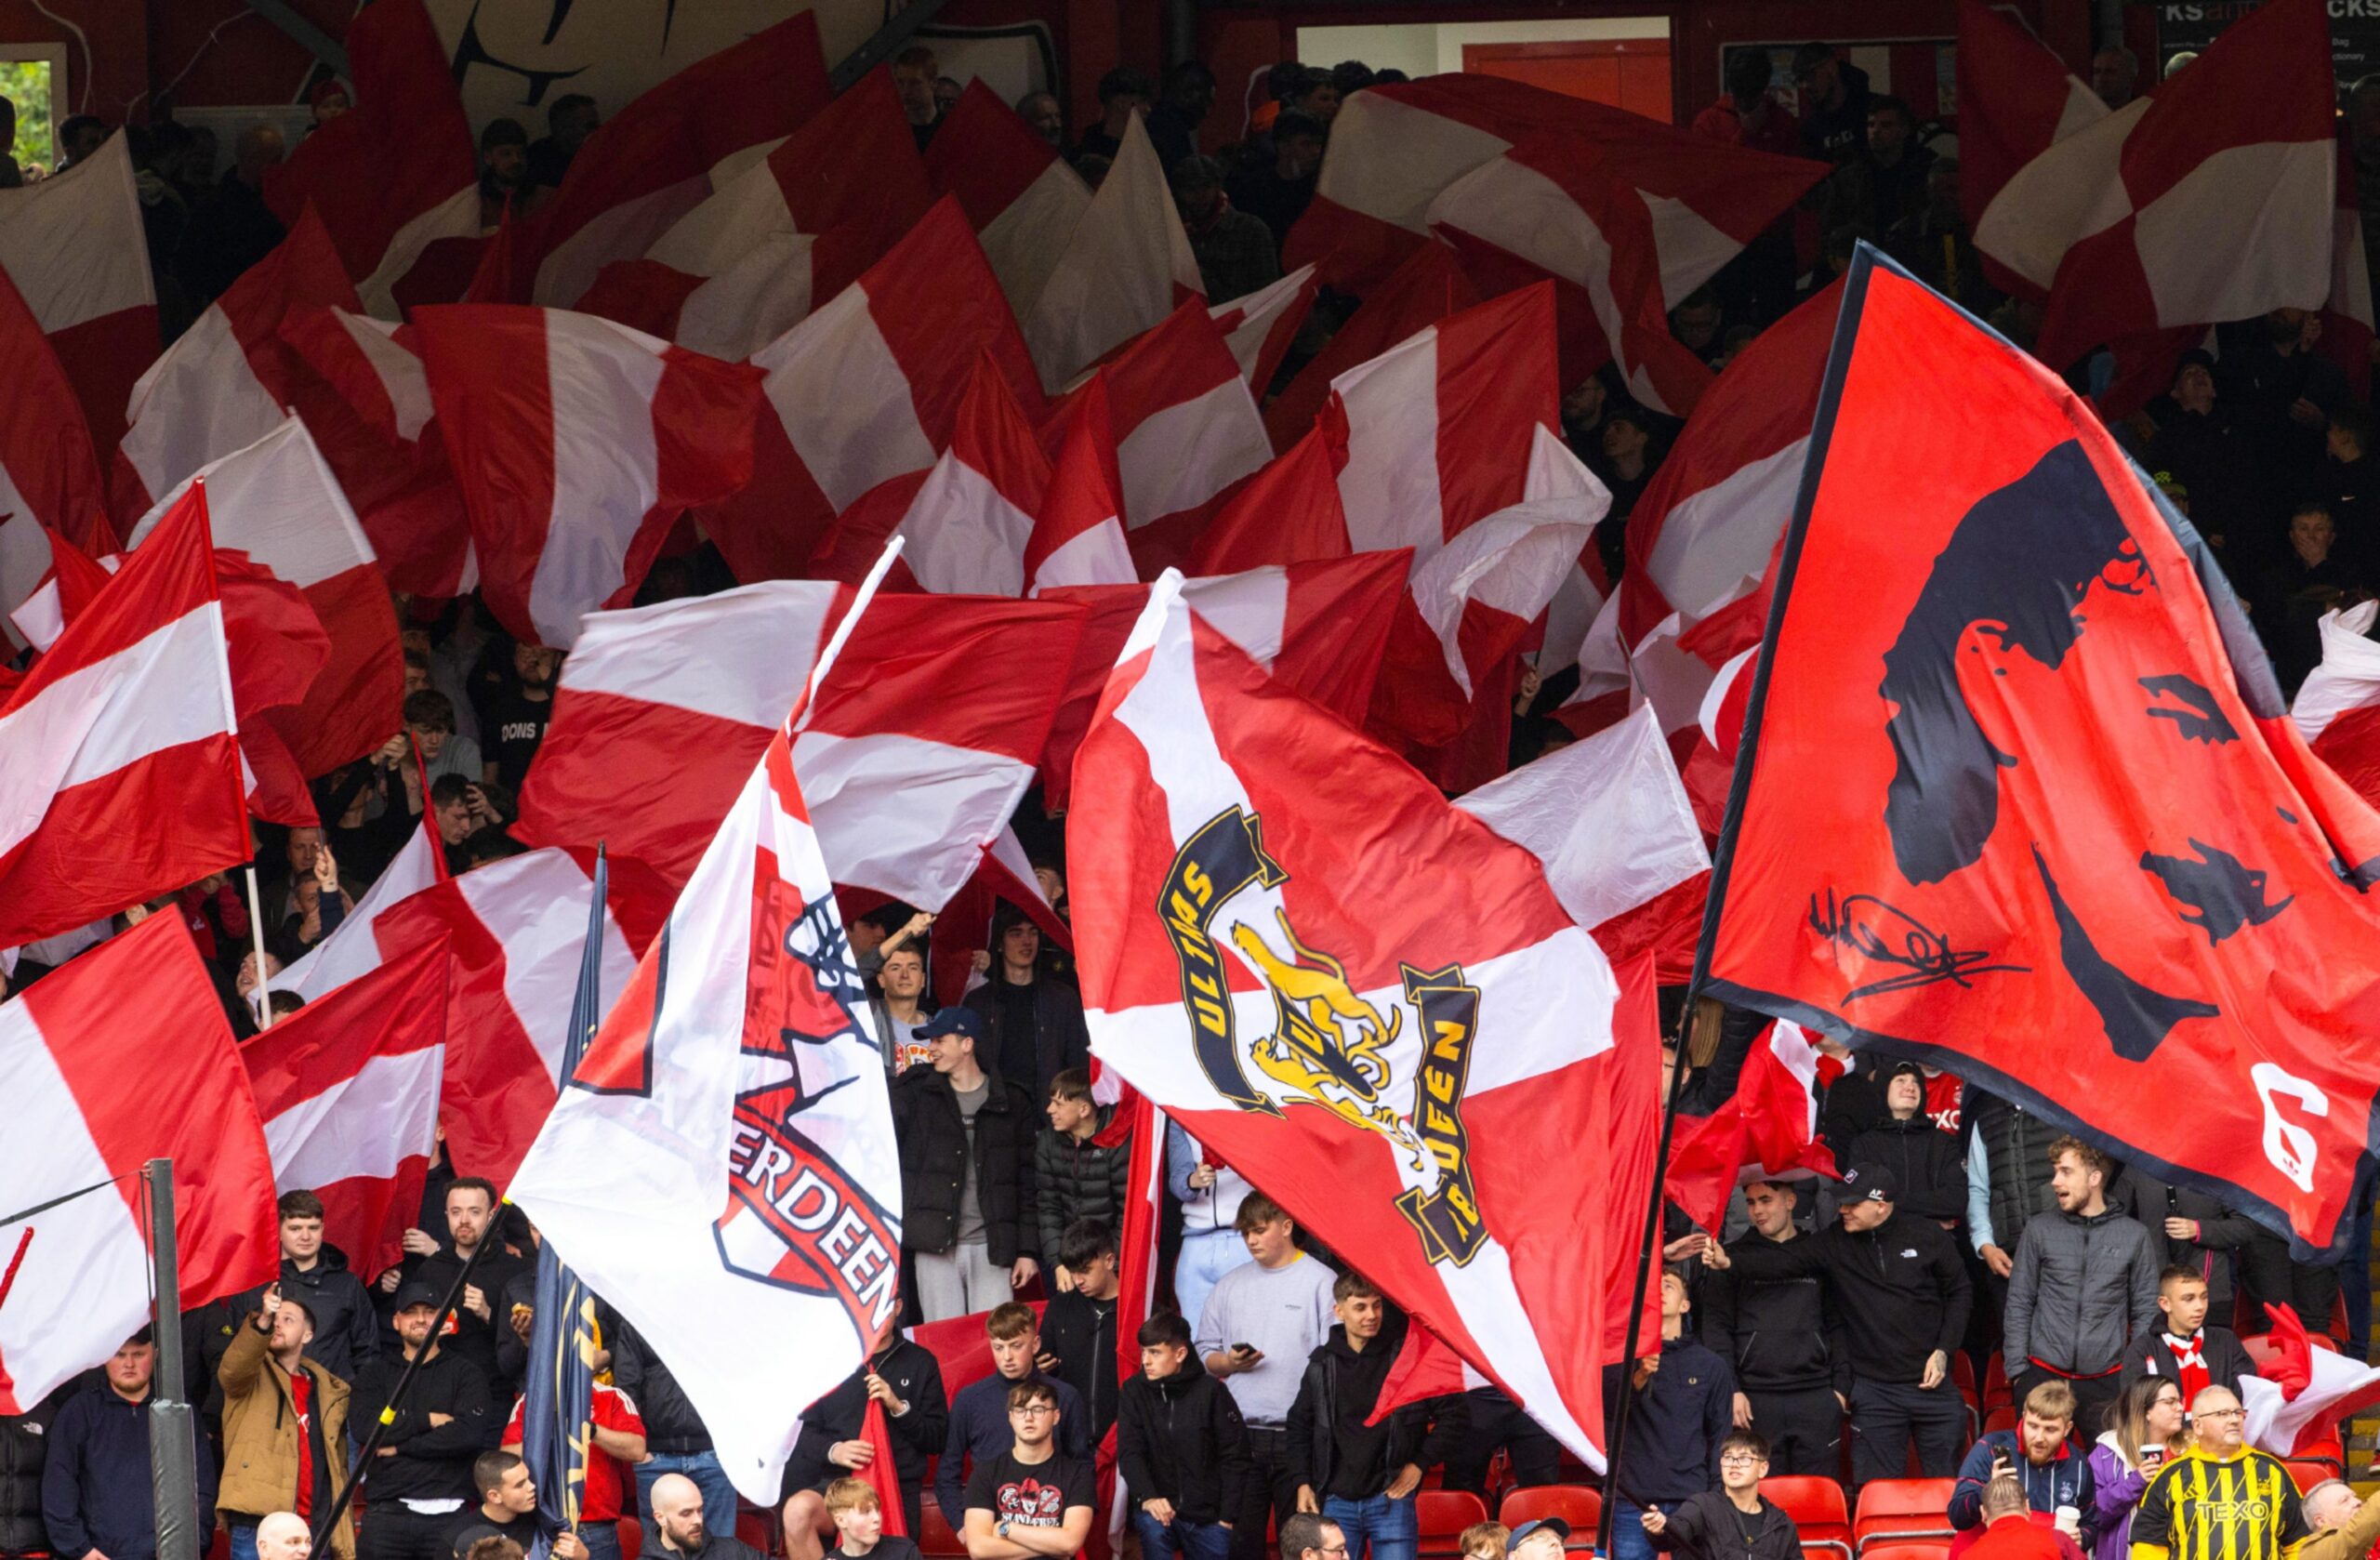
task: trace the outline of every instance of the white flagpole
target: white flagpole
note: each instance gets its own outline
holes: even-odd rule
[[[797,729],[806,717],[826,676],[892,563],[903,551],[905,538],[897,533],[889,539],[882,552],[858,588],[851,607],[838,624],[814,666],[800,705],[793,717]]]
[[[251,918],[252,936],[256,961],[257,980],[253,994],[257,1008],[259,1032],[269,1029],[272,1021],[259,894],[254,865],[251,861],[244,868],[247,901]]]

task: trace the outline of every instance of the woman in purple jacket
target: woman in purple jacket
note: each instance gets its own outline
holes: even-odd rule
[[[2118,1405],[2114,1427],[2099,1436],[2089,1454],[2098,1521],[2092,1560],[2128,1560],[2133,1516],[2150,1479],[2178,1447],[2185,1415],[2180,1388],[2172,1378],[2143,1376],[2127,1390]]]

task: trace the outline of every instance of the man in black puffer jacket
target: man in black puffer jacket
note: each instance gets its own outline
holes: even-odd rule
[[[1952,1228],[1966,1215],[1967,1175],[1957,1138],[1937,1127],[1926,1110],[1926,1082],[1922,1068],[1912,1061],[1893,1061],[1877,1078],[1887,1112],[1886,1118],[1860,1134],[1852,1144],[1848,1163],[1881,1163],[1892,1171],[1898,1186],[1897,1206],[1901,1212],[1933,1220],[1946,1228]]]
[[[1419,1533],[1414,1495],[1426,1470],[1461,1446],[1468,1428],[1468,1399],[1460,1392],[1397,1407],[1382,1425],[1367,1424],[1410,1323],[1403,1312],[1390,1308],[1369,1279],[1349,1270],[1333,1286],[1334,1311],[1339,1318],[1322,1345],[1312,1352],[1286,1422],[1286,1450],[1301,1512],[1317,1512],[1342,1530],[1352,1553],[1369,1540],[1376,1550],[1411,1553]]]
[[[1190,1327],[1176,1312],[1156,1314],[1138,1329],[1144,1370],[1122,1384],[1117,1433],[1117,1465],[1134,1503],[1133,1518],[1144,1557],[1178,1553],[1191,1560],[1220,1560],[1228,1553],[1232,1532],[1221,1525],[1238,1512],[1252,1468],[1244,1422],[1232,1395],[1204,1368],[1192,1348]]]
[[[21,1415],[0,1416],[0,1560],[15,1560],[52,1553],[42,1511],[42,1481],[50,1427],[64,1398],[77,1388],[72,1381]]]
[[[988,1311],[1010,1298],[1038,1271],[1034,1191],[1035,1112],[1025,1090],[980,1065],[978,1050],[987,1032],[982,1016],[969,1008],[942,1008],[913,1038],[932,1048],[932,1065],[914,1065],[893,1081],[891,1106],[902,1169],[906,1251],[913,1258],[923,1321]]]
[[[1096,1140],[1113,1122],[1116,1107],[1099,1105],[1093,1099],[1088,1071],[1070,1067],[1051,1079],[1044,1108],[1050,1126],[1037,1134],[1035,1151],[1035,1183],[1039,1249],[1044,1258],[1055,1260],[1066,1227],[1087,1219],[1117,1229],[1122,1223],[1130,1152],[1130,1138],[1107,1146]],[[1066,1271],[1061,1263],[1059,1289],[1067,1289]]]

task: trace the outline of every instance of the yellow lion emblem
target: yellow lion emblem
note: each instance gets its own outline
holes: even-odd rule
[[[1403,1013],[1392,1005],[1387,1016],[1355,992],[1341,961],[1302,943],[1282,911],[1275,916],[1291,953],[1287,960],[1276,954],[1254,927],[1243,922],[1232,928],[1232,941],[1261,972],[1275,995],[1281,1023],[1273,1034],[1250,1041],[1249,1057],[1265,1076],[1357,1127],[1382,1133],[1411,1157],[1415,1170],[1427,1170],[1432,1164],[1427,1150],[1404,1116],[1379,1097],[1392,1080],[1386,1052],[1402,1032]]]

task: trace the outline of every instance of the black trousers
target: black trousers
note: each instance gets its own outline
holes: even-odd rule
[[[476,1514],[468,1502],[460,1512],[440,1515],[426,1515],[413,1512],[397,1500],[372,1501],[364,1515],[358,1546],[358,1560],[451,1560],[453,1540],[461,1526]]]
[[[1289,1464],[1286,1430],[1250,1425],[1247,1429],[1252,1466],[1240,1510],[1236,1515],[1231,1535],[1231,1560],[1266,1560],[1272,1550],[1268,1538],[1268,1521],[1276,1517],[1284,1522],[1297,1511],[1297,1485]]]
[[[1514,1484],[1528,1488],[1558,1482],[1560,1445],[1500,1389],[1490,1387],[1473,1390],[1467,1395],[1470,1416],[1468,1432],[1457,1450],[1447,1458],[1444,1467],[1444,1487],[1476,1493],[1485,1501],[1487,1474],[1498,1448],[1508,1448]]]
[[[1745,1391],[1752,1411],[1753,1429],[1770,1442],[1770,1470],[1773,1474],[1840,1477],[1844,1410],[1831,1389],[1824,1387],[1784,1392]]]
[[[1851,1395],[1850,1425],[1853,1435],[1853,1479],[1856,1487],[1875,1479],[1904,1477],[1911,1447],[1914,1441],[1923,1477],[1946,1478],[1955,1475],[1967,1421],[1964,1400],[1954,1383],[1947,1379],[1937,1387],[1926,1390],[1914,1384],[1856,1380]]]

